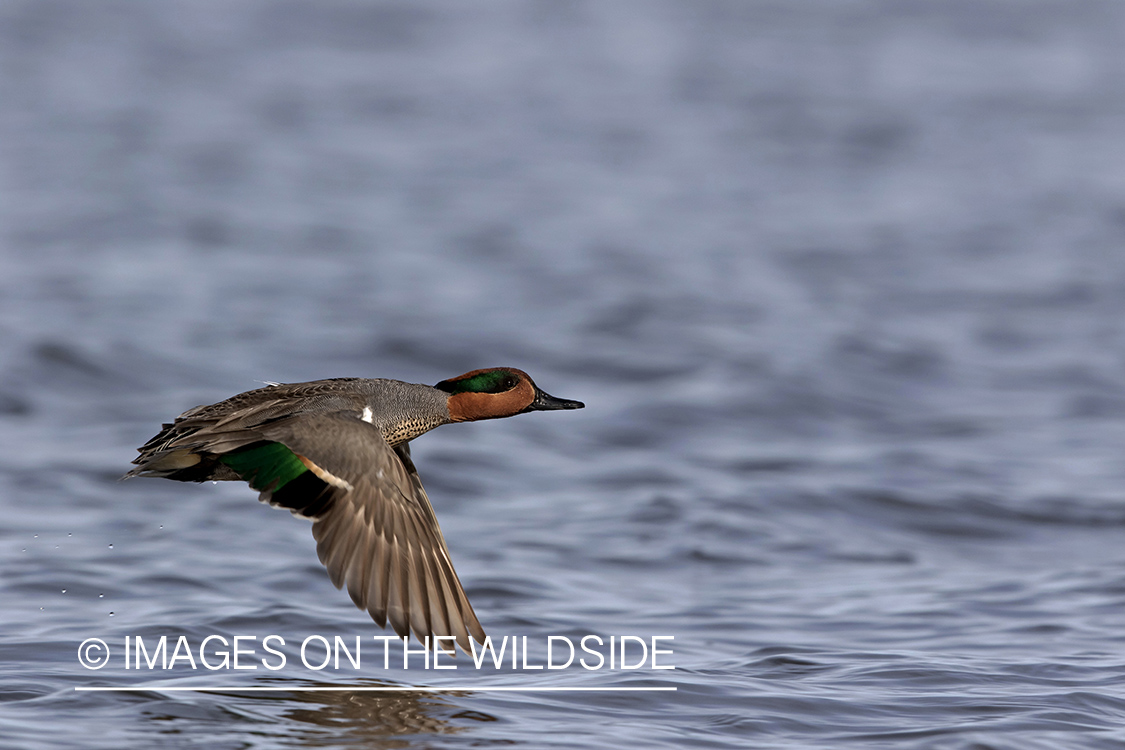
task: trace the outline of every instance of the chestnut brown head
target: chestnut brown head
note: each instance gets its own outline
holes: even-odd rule
[[[460,376],[440,382],[435,387],[450,394],[447,402],[452,421],[470,421],[506,417],[530,411],[574,409],[585,408],[582,402],[556,398],[539,389],[527,374],[515,368],[502,367],[470,371]]]

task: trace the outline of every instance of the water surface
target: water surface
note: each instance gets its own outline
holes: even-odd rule
[[[0,569],[0,745],[16,747],[714,747],[1125,748],[1125,462],[1125,100],[1121,5],[660,2],[654,3],[42,3],[0,3]],[[139,445],[179,411],[269,382],[360,375],[429,383],[492,364],[522,367],[549,393],[586,402],[586,410],[446,427],[415,441],[414,456],[475,609],[491,636],[528,636],[534,665],[548,636],[673,635],[674,670],[476,669],[462,656],[456,669],[304,669],[297,653],[304,637],[384,635],[323,574],[306,523],[260,505],[245,486],[118,480]],[[83,639],[254,637],[283,635],[289,661],[280,671],[173,669],[82,669],[75,655]],[[677,687],[650,693],[482,692],[479,687]],[[316,692],[331,685],[477,687],[453,693]],[[284,687],[283,692],[161,692],[155,686]],[[136,686],[130,693],[75,692],[88,685]]]

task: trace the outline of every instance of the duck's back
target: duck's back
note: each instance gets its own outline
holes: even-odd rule
[[[430,386],[387,379],[337,378],[309,382],[272,385],[238,394],[215,404],[197,406],[184,412],[140,448],[136,468],[125,476],[159,476],[186,481],[222,480],[240,478],[220,463],[209,459],[254,443],[256,428],[283,418],[299,420],[305,415],[347,412],[373,426],[392,448],[449,421],[447,395]]]

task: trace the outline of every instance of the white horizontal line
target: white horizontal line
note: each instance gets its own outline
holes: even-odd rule
[[[314,686],[310,687],[294,686],[209,686],[195,687],[139,685],[135,686],[76,686],[74,691],[109,692],[142,691],[171,692],[209,692],[213,691],[232,692],[430,692],[643,692],[676,691],[677,687],[529,687],[505,686],[417,687],[410,686],[396,687],[382,687]]]

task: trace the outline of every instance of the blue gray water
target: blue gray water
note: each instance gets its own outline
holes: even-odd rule
[[[15,748],[209,747],[387,747],[1125,748],[1125,6],[1117,3],[691,2],[16,2],[0,2],[0,745]],[[462,655],[456,671],[386,668],[366,650],[362,669],[305,669],[296,650],[305,637],[383,635],[323,574],[306,523],[259,504],[246,486],[115,480],[158,425],[187,408],[272,382],[359,374],[429,383],[492,364],[524,368],[551,394],[586,401],[586,410],[446,427],[416,441],[413,453],[472,601],[490,636],[528,636],[535,666],[547,636],[671,636],[673,670],[477,669]],[[124,638],[255,636],[257,665],[268,633],[286,639],[283,670],[124,669]],[[675,692],[485,692],[494,687],[677,687]],[[95,672],[78,664],[78,644],[96,636],[118,653]],[[329,686],[467,687],[454,693],[309,691]],[[144,688],[230,686],[219,694]],[[136,687],[131,692],[75,692],[77,686]]]

